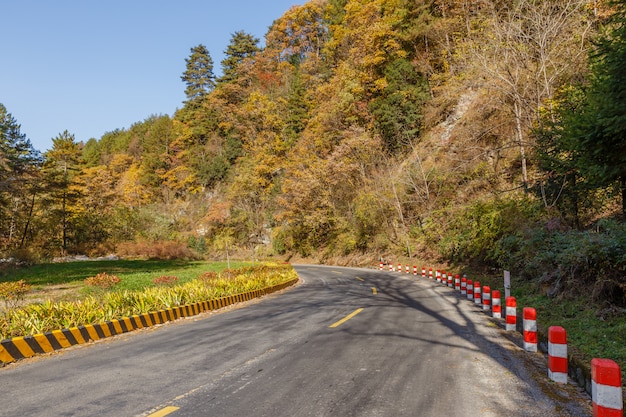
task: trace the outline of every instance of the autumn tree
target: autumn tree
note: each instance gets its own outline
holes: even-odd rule
[[[584,67],[588,33],[592,23],[587,15],[586,0],[569,0],[561,2],[521,0],[504,9],[493,3],[487,30],[474,31],[470,51],[471,62],[482,78],[485,87],[494,92],[493,100],[498,100],[508,109],[511,117],[514,142],[518,149],[523,190],[528,190],[530,182],[528,167],[529,129],[538,119],[539,110],[545,101],[551,98],[559,85],[577,75]]]

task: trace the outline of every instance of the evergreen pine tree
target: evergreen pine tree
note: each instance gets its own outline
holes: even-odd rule
[[[575,123],[575,134],[578,140],[578,146],[585,159],[583,164],[587,180],[593,182],[598,188],[618,184],[622,199],[622,212],[626,218],[626,72],[626,5],[622,2],[615,2],[618,11],[612,16],[607,32],[598,39],[595,49],[591,56],[591,81],[587,95],[587,102],[580,117]]]
[[[254,57],[260,50],[258,46],[259,40],[252,35],[248,34],[243,31],[237,31],[232,36],[229,44],[224,52],[226,57],[221,62],[223,76],[218,80],[225,83],[235,81],[238,77],[238,67],[245,59]]]
[[[215,85],[215,76],[213,72],[213,61],[207,48],[201,44],[192,48],[190,57],[186,59],[186,69],[181,78],[186,84],[185,94],[190,102],[204,97],[214,89]]]

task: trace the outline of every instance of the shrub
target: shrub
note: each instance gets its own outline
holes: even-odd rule
[[[31,286],[23,280],[12,282],[4,282],[0,283],[0,299],[4,300],[5,306],[7,308],[13,308],[17,306],[19,302],[23,300],[25,295],[31,290]]]
[[[161,276],[154,279],[153,278],[153,283],[157,286],[173,286],[177,283],[178,279],[178,277],[174,276]]]
[[[109,289],[120,283],[121,279],[116,276],[105,273],[100,273],[93,277],[89,277],[84,280],[84,284],[91,287],[96,287],[105,290]]]
[[[125,257],[138,257],[148,259],[161,259],[165,260],[184,259],[188,260],[197,259],[198,257],[186,244],[174,241],[142,241],[138,242],[129,242],[121,243],[117,248],[118,255]]]
[[[208,271],[203,273],[198,277],[198,280],[204,283],[209,283],[218,279],[220,275],[216,272],[212,271]]]

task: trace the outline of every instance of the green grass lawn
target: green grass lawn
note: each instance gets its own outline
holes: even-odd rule
[[[227,262],[188,261],[174,260],[120,260],[102,261],[78,261],[74,262],[39,264],[11,270],[0,274],[0,282],[7,281],[16,281],[23,280],[35,289],[40,289],[48,285],[71,284],[81,284],[86,278],[94,276],[100,273],[106,273],[117,276],[122,280],[116,289],[140,290],[147,287],[154,286],[153,279],[162,276],[178,276],[178,283],[183,283],[194,279],[206,271],[213,271],[218,272],[227,268]],[[230,262],[231,269],[250,264],[245,262]]]

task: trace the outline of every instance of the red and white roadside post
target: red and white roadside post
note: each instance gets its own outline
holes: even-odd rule
[[[426,277],[426,269],[423,265],[422,270],[422,278],[425,279]]]
[[[441,281],[441,272],[440,270],[436,270],[436,275],[435,273],[436,280],[439,284]]]
[[[410,269],[408,264],[405,265],[405,270],[406,274],[410,274]]]
[[[473,281],[471,280],[467,280],[467,299],[471,301],[473,301],[473,296],[474,298],[473,291]]]
[[[591,362],[592,382],[592,405],[594,417],[623,417],[623,400],[621,376],[621,371],[618,365],[613,360],[593,358]]]
[[[566,384],[568,376],[567,336],[566,331],[562,326],[550,326],[548,332],[548,375],[550,379],[558,383]]]
[[[488,313],[491,309],[491,290],[489,286],[483,286],[482,291],[482,297],[483,311]]]
[[[506,305],[505,309],[506,315],[506,328],[505,326],[506,331],[516,331],[517,316],[516,301],[515,297],[511,296],[505,298],[507,299],[505,301]]]
[[[479,281],[475,281],[474,284],[473,292],[474,294],[474,303],[478,305],[480,305],[482,304],[481,293],[481,285]]]
[[[447,283],[447,273],[446,271],[442,271],[442,275],[441,280],[442,285],[446,285]]]
[[[433,269],[431,268],[429,268],[429,279],[433,279]]]
[[[454,286],[453,279],[453,274],[451,273],[448,274],[447,286],[451,288]]]
[[[413,267],[413,275],[416,276],[417,276],[417,267],[415,264]]]
[[[525,351],[530,352],[537,352],[537,329],[536,312],[535,308],[529,307],[524,307],[523,310],[524,348]]]
[[[456,274],[454,278],[454,284],[456,292],[461,290],[461,282],[460,275],[458,274]]]
[[[493,290],[492,293],[492,317],[495,318],[501,319],[502,317],[501,296],[500,291],[498,290]]]
[[[467,278],[464,276],[461,280],[461,286],[460,288],[462,297],[464,294],[466,297],[467,293]]]
[[[398,264],[397,272],[398,272],[402,273],[403,267],[402,269],[402,265],[403,264],[399,263]]]
[[[379,270],[382,271],[383,269],[383,262],[381,262],[383,261],[379,262]]]

